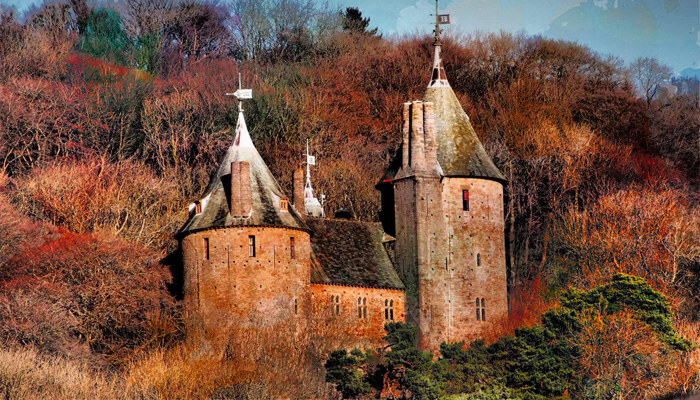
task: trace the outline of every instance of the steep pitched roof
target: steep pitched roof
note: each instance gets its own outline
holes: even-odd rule
[[[306,222],[313,232],[311,243],[314,256],[312,264],[312,283],[322,283],[343,285],[398,289],[405,289],[383,244],[384,234],[379,223],[374,223],[355,221],[312,218],[307,218]]]
[[[423,101],[434,103],[436,130],[436,138],[438,147],[437,158],[445,176],[461,176],[491,179],[502,181],[506,180],[485,150],[478,138],[466,114],[451,87],[447,86],[432,86],[427,89]]]
[[[491,179],[506,182],[505,178],[497,168],[484,148],[470,123],[469,118],[459,102],[449,83],[445,74],[441,58],[441,47],[439,41],[436,41],[432,77],[424,96],[423,102],[432,102],[434,106],[436,129],[437,153],[438,162],[443,176],[458,176]],[[401,166],[401,151],[399,150],[377,186],[387,181],[393,180]]]
[[[235,226],[277,226],[304,229],[308,229],[293,207],[288,207],[288,211],[281,211],[280,206],[280,199],[287,198],[253,144],[245,123],[242,109],[239,114],[236,130],[236,137],[221,161],[216,173],[212,178],[200,201],[202,206],[202,212],[197,215],[195,203],[190,205],[190,217],[180,231],[180,236],[191,232],[205,229]],[[250,166],[250,177],[252,204],[250,215],[244,218],[232,216],[229,211],[231,162],[246,161]]]

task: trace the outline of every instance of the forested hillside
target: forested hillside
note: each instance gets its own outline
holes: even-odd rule
[[[175,233],[187,218],[187,204],[199,197],[232,139],[238,104],[224,93],[237,89],[239,71],[255,96],[243,105],[254,143],[284,189],[290,194],[292,170],[300,165],[307,138],[319,162],[313,172],[316,189],[327,196],[326,214],[348,208],[358,220],[377,220],[380,196],[374,187],[399,145],[402,102],[421,98],[431,75],[432,36],[385,37],[376,32],[367,17],[352,9],[339,10],[306,0],[233,0],[228,3],[157,0],[126,0],[101,6],[82,0],[48,2],[20,19],[8,8],[0,15],[0,341],[0,394],[34,397],[33,387],[21,376],[33,376],[60,397],[93,397],[95,387],[112,387],[111,395],[173,398],[210,395],[223,386],[255,396],[304,397],[310,390],[327,391],[320,361],[283,388],[274,386],[274,371],[286,374],[284,365],[262,377],[230,363],[223,366],[193,357],[179,321]],[[670,70],[655,60],[640,59],[629,65],[576,44],[537,37],[451,31],[443,43],[443,57],[447,76],[489,154],[507,179],[506,231],[511,320],[488,341],[539,322],[541,314],[569,288],[587,291],[608,283],[616,272],[640,276],[668,299],[675,329],[691,341],[699,339],[700,216],[697,204],[700,174],[700,116],[697,80],[675,81],[680,90],[672,97],[659,89]],[[639,399],[700,388],[698,350],[689,350],[678,356],[686,378],[668,379],[668,387],[635,394]],[[48,375],[46,371],[76,372],[73,381]],[[622,386],[638,382],[624,374],[617,378]],[[654,379],[655,369],[640,379]],[[127,376],[128,384],[110,375]]]

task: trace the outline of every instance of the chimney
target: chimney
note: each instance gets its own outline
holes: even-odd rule
[[[413,101],[411,109],[411,121],[410,144],[410,165],[414,172],[425,170],[424,138],[423,113],[423,101]]]
[[[306,215],[305,208],[305,194],[304,177],[304,173],[302,168],[296,168],[293,173],[293,181],[292,196],[293,204],[298,213],[303,217]]]
[[[437,171],[437,154],[436,131],[435,121],[434,104],[431,102],[424,102],[424,121],[425,143],[425,158],[426,166],[428,171]]]
[[[231,193],[230,214],[235,217],[248,217],[252,207],[252,197],[250,179],[250,164],[247,162],[231,162],[231,173],[230,177],[231,181]]]
[[[412,103],[408,102],[404,103],[403,112],[403,125],[402,132],[403,136],[402,147],[402,168],[405,172],[408,169],[410,160],[409,136],[410,134],[410,120],[411,104]]]

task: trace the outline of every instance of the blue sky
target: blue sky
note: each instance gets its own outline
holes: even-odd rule
[[[450,13],[453,28],[465,32],[477,30],[488,32],[508,31],[515,32],[523,30],[530,34],[540,34],[547,37],[574,41],[587,45],[597,52],[619,56],[627,62],[639,56],[652,56],[671,66],[678,74],[689,68],[694,69],[700,68],[700,0],[440,0],[440,13]],[[341,4],[360,8],[364,15],[370,17],[372,26],[377,26],[383,33],[410,33],[418,31],[429,32],[435,5],[434,0],[344,0]]]
[[[451,28],[466,32],[477,30],[488,32],[508,31],[512,32],[523,31],[530,34],[540,34],[547,37],[574,41],[587,45],[597,52],[619,56],[627,62],[639,56],[652,56],[673,67],[676,73],[700,73],[700,0],[440,0],[440,13],[451,13],[452,24]],[[430,32],[432,18],[429,14],[434,12],[435,0],[331,0],[331,5],[358,7],[384,35],[420,32]],[[0,0],[0,4],[15,5],[21,11],[42,0]]]

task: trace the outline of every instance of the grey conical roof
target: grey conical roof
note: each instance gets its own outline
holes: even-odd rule
[[[452,89],[446,77],[441,58],[441,47],[439,41],[436,41],[432,76],[424,97],[423,102],[432,102],[434,106],[436,128],[437,158],[442,176],[452,176],[482,178],[505,182],[506,180],[485,150],[474,130],[467,115]],[[379,188],[383,183],[393,181],[401,165],[401,150],[400,148],[387,170],[377,185]]]
[[[280,199],[287,199],[282,190],[253,144],[246,126],[242,110],[239,117],[236,129],[236,138],[224,156],[216,172],[200,200],[202,207],[202,212],[197,215],[195,204],[190,205],[190,215],[188,220],[180,231],[180,235],[200,230],[233,226],[276,226],[303,229],[308,229],[294,208],[290,205],[287,211],[281,211],[280,206]],[[250,215],[244,218],[232,216],[229,209],[231,162],[246,161],[250,164],[250,177],[252,205]]]
[[[424,102],[434,102],[435,121],[436,125],[437,157],[444,176],[459,176],[485,178],[502,181],[506,180],[485,150],[477,136],[465,112],[455,94],[450,86],[431,86],[425,91]]]

